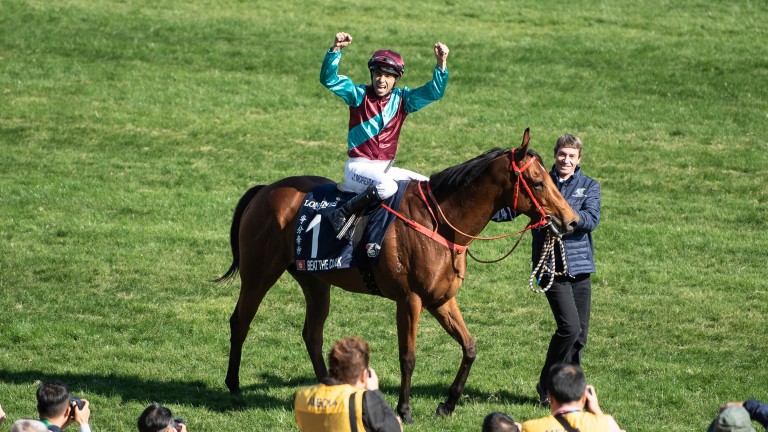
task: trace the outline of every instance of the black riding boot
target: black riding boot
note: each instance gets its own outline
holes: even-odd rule
[[[358,213],[372,204],[378,204],[383,201],[379,196],[375,187],[370,186],[364,191],[357,195],[329,214],[328,216],[333,227],[337,233],[337,238],[340,239],[345,235],[354,221]]]

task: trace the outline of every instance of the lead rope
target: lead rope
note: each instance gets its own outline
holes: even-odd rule
[[[560,237],[548,232],[547,236],[544,242],[540,259],[533,270],[529,280],[529,288],[532,292],[540,294],[545,292],[550,289],[554,281],[555,276],[562,276],[568,274],[568,268],[565,256],[565,249]],[[563,271],[559,272],[555,271],[556,265],[555,244],[558,243],[561,253],[561,258],[563,265]],[[543,288],[534,288],[534,278],[537,282],[547,273],[551,275],[547,286]],[[551,268],[548,263],[552,264]]]
[[[496,263],[501,261],[508,257],[511,253],[515,251],[517,247],[520,243],[526,231],[527,230],[523,230],[518,238],[516,242],[509,252],[500,258],[493,260],[482,260],[478,258],[473,255],[470,249],[467,249],[467,254],[475,261],[483,264],[487,264]]]

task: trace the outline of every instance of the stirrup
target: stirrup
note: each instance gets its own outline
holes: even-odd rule
[[[344,224],[338,232],[336,236],[336,240],[341,240],[353,226],[353,225],[357,218],[357,214],[353,214],[349,216]],[[355,229],[352,230],[346,238],[350,239]]]

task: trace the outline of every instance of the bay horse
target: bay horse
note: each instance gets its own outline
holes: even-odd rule
[[[461,365],[445,399],[436,409],[437,415],[447,415],[453,412],[463,390],[476,354],[476,345],[465,324],[455,297],[465,277],[467,248],[499,209],[509,207],[544,225],[549,223],[562,234],[572,232],[579,218],[560,194],[538,155],[527,147],[531,136],[526,128],[521,147],[512,150],[492,149],[471,160],[432,175],[427,185],[429,199],[424,193],[425,185],[414,180],[408,184],[400,206],[401,219],[393,222],[385,235],[377,264],[371,269],[380,295],[395,301],[401,382],[397,412],[406,424],[412,422],[409,403],[418,324],[423,308],[431,313],[450,336],[460,344],[462,351]],[[323,354],[323,327],[329,312],[331,285],[356,293],[371,294],[359,269],[351,268],[312,273],[297,271],[294,254],[294,238],[298,211],[307,193],[318,185],[334,183],[331,179],[314,176],[296,176],[282,179],[271,184],[254,186],[243,195],[236,206],[230,232],[233,261],[229,269],[217,281],[229,280],[239,271],[241,284],[239,298],[230,319],[231,343],[225,382],[231,392],[239,392],[239,372],[243,345],[251,323],[265,295],[286,269],[302,288],[306,301],[306,312],[302,335],[318,381],[328,375]],[[414,228],[420,225],[429,237]]]

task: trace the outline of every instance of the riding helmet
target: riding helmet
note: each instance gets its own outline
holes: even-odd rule
[[[395,75],[399,78],[404,74],[405,68],[402,57],[396,52],[389,50],[377,50],[368,62],[368,67],[371,72],[381,71]]]

